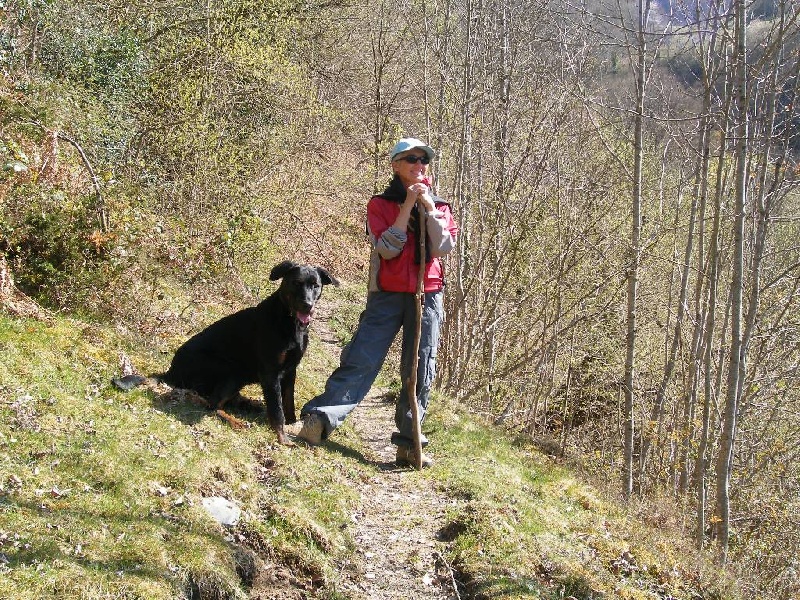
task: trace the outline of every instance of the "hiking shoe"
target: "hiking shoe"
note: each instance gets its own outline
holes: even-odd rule
[[[324,424],[321,416],[316,413],[312,413],[303,417],[303,425],[297,436],[312,445],[320,445],[322,442],[322,437],[325,430]]]
[[[408,446],[398,446],[396,454],[396,464],[399,466],[416,466],[415,448]],[[422,459],[421,464],[423,468],[428,468],[432,466],[433,462],[432,458],[423,453],[422,454]]]

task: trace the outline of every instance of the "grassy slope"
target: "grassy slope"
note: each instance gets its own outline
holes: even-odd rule
[[[133,346],[112,329],[58,317],[47,323],[0,315],[0,598],[247,598],[249,586],[277,586],[263,574],[278,573],[278,580],[309,597],[342,598],[335,590],[340,573],[354,559],[346,525],[355,506],[359,482],[375,472],[340,449],[358,449],[361,443],[347,426],[337,436],[338,451],[278,447],[263,422],[239,433],[199,408],[167,401],[145,388],[126,394],[109,387],[110,378],[118,374],[118,353],[124,350],[143,371],[163,369],[167,358]],[[419,475],[458,498],[442,534],[452,542],[449,560],[465,583],[462,598],[592,598],[601,596],[617,598],[737,598],[732,586],[672,532],[630,519],[617,504],[521,442],[505,436],[446,406],[441,398],[428,426],[435,429],[437,468]],[[243,507],[243,519],[233,530],[223,530],[199,506],[202,496],[223,495]],[[300,402],[311,395],[335,361],[313,345],[300,374]]]

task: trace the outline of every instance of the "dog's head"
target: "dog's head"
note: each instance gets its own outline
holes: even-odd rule
[[[278,292],[281,299],[288,308],[290,313],[301,325],[306,326],[310,323],[314,311],[314,307],[321,294],[323,286],[331,284],[338,286],[339,282],[334,278],[322,267],[298,264],[291,261],[284,261],[274,267],[270,274],[270,281],[282,279]]]

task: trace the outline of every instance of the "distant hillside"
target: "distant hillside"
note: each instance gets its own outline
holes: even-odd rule
[[[671,19],[680,24],[697,23],[699,14],[701,20],[707,16],[712,9],[719,10],[718,3],[708,0],[694,0],[688,2],[669,0],[655,0],[654,5],[658,14],[664,19]],[[778,3],[774,0],[756,0],[747,4],[749,20],[766,19],[772,19],[778,14]]]

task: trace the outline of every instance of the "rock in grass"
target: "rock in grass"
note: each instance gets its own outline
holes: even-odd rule
[[[125,391],[130,391],[144,382],[146,378],[140,375],[135,374],[132,374],[117,378],[112,379],[112,383],[119,389]]]
[[[237,523],[241,515],[241,509],[232,502],[222,497],[207,497],[202,499],[202,504],[206,511],[218,522],[223,525],[233,526]]]

